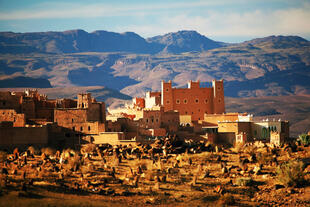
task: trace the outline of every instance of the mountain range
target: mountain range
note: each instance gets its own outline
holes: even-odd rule
[[[160,80],[172,80],[175,87],[185,87],[187,80],[200,80],[202,85],[207,85],[213,79],[225,79],[225,96],[237,97],[270,96],[301,94],[308,94],[310,90],[310,41],[297,36],[272,36],[250,40],[240,43],[231,44],[212,40],[194,31],[181,31],[145,39],[133,32],[118,33],[105,31],[96,31],[91,33],[81,30],[72,30],[61,32],[47,32],[25,33],[0,32],[0,87],[38,87],[97,86],[102,86],[120,91],[129,96],[142,96],[146,90],[160,90]]]

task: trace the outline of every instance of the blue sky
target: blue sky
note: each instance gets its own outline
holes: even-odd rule
[[[310,0],[187,0],[158,0],[154,1],[140,0],[104,0],[100,1],[92,0],[87,1],[83,0],[69,0],[65,1],[53,0],[0,0],[0,31],[27,32],[58,31],[62,31],[74,29],[82,29],[88,32],[99,30],[104,30],[118,32],[132,31],[144,37],[150,37],[180,30],[194,30],[214,40],[228,42],[239,42],[258,37],[263,37],[271,35],[297,35],[310,40]]]

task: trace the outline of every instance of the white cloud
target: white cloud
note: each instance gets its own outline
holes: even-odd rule
[[[123,30],[134,31],[146,37],[181,30],[195,30],[209,37],[232,36],[246,37],[251,36],[286,35],[291,35],[310,36],[310,4],[305,4],[303,8],[261,11],[263,10],[259,10],[242,13],[231,12],[227,13],[221,13],[213,11],[209,11],[203,16],[191,16],[186,14],[174,16],[172,17],[167,15],[161,18],[157,24],[145,26],[131,25],[126,26]]]
[[[166,2],[164,3],[156,3],[139,5],[135,4],[125,4],[103,3],[91,4],[69,3],[43,3],[35,6],[34,8],[25,10],[21,10],[10,12],[4,12],[0,13],[0,20],[12,20],[29,19],[66,18],[86,18],[97,17],[116,16],[133,15],[135,16],[141,13],[156,11],[160,13],[162,10],[185,9],[197,7],[216,6],[222,5],[226,5],[232,3],[230,0],[223,0],[219,1],[207,0],[203,1],[198,1],[171,3]],[[233,4],[245,2],[245,0],[237,0]]]

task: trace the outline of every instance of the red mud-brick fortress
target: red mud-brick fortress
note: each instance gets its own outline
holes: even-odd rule
[[[178,111],[180,115],[191,115],[191,121],[204,120],[204,114],[221,114],[225,112],[224,91],[223,80],[217,81],[213,79],[211,88],[201,88],[199,81],[195,82],[191,81],[188,84],[188,88],[172,88],[172,81],[166,82],[162,81],[161,98],[161,104],[164,108],[165,111],[176,110]]]

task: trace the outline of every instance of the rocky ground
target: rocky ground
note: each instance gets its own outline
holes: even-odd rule
[[[119,147],[104,146],[99,148],[93,145],[86,145],[79,151],[68,150],[58,151],[46,148],[40,152],[32,147],[27,151],[21,153],[16,149],[12,154],[1,152],[1,187],[0,206],[146,206],[150,205],[169,206],[304,206],[310,206],[310,146],[296,145],[285,145],[279,148],[260,143],[250,144],[243,146],[239,145],[232,148],[217,147],[207,143],[183,143],[174,149],[173,142],[168,140],[158,141],[151,146]],[[282,165],[282,174],[278,171]],[[285,164],[289,161],[291,165]]]

